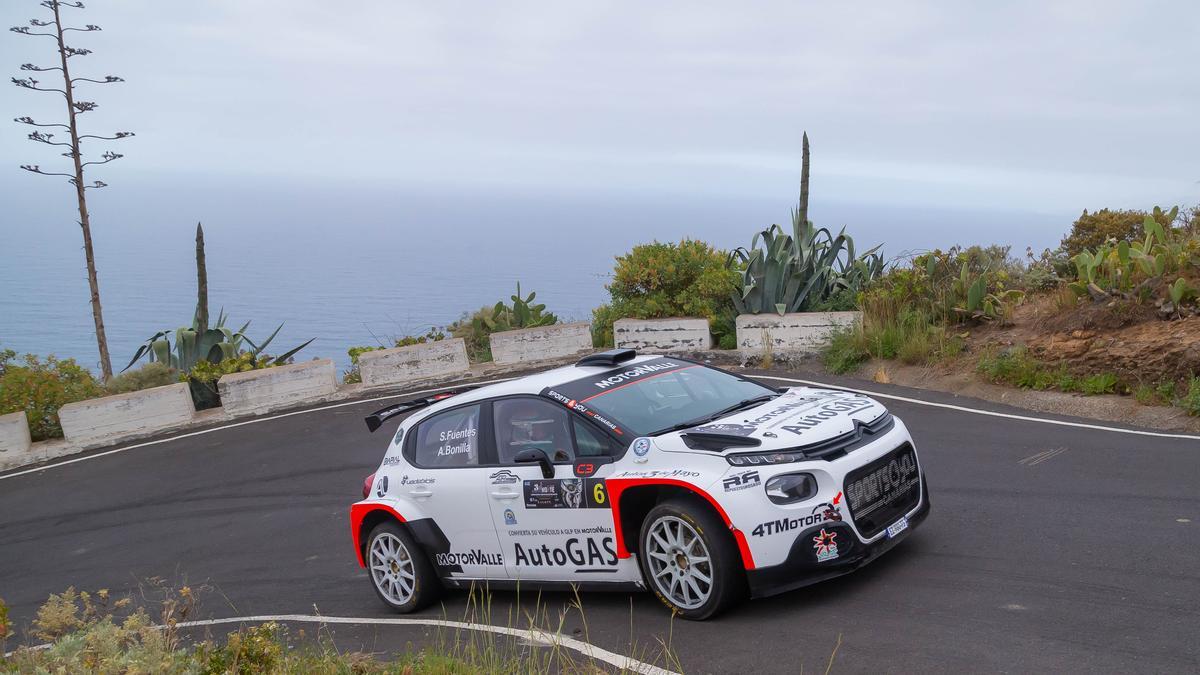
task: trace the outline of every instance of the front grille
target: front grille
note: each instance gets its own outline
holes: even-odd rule
[[[815,459],[833,460],[845,455],[872,442],[881,436],[891,431],[895,424],[893,416],[887,412],[869,423],[854,420],[854,429],[838,437],[810,445],[800,446],[794,449],[803,452],[806,458]]]
[[[917,506],[920,499],[920,474],[914,449],[908,442],[893,451],[867,465],[851,471],[847,476],[843,489],[850,515],[864,538],[871,538]]]

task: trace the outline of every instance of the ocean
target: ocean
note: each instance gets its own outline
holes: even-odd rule
[[[124,368],[140,343],[157,331],[191,323],[195,304],[194,232],[197,221],[204,222],[211,312],[224,308],[234,328],[251,319],[250,338],[260,340],[281,323],[285,326],[268,351],[278,353],[313,336],[317,338],[296,358],[330,357],[345,370],[350,346],[379,344],[453,321],[463,313],[511,296],[518,283],[563,320],[583,320],[608,297],[605,288],[615,258],[639,242],[700,238],[723,248],[748,245],[754,232],[774,222],[786,224],[793,199],[692,194],[540,193],[408,190],[379,185],[265,182],[246,180],[137,181],[116,185],[91,196],[92,226],[106,324],[114,369]],[[0,226],[0,349],[70,357],[99,372],[82,247],[70,186],[32,176],[7,196]],[[846,226],[860,251],[882,242],[888,255],[959,243],[1009,243],[1016,254],[1056,244],[1074,215],[962,210],[824,202],[814,198],[811,217],[821,225]]]

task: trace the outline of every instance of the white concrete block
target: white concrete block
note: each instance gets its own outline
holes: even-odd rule
[[[744,356],[763,354],[765,345],[770,345],[771,353],[797,355],[817,353],[826,345],[834,332],[861,320],[861,312],[847,311],[843,312],[815,312],[791,313],[781,316],[777,314],[741,314],[736,318],[737,346]]]
[[[150,435],[160,431],[185,425],[193,419],[195,412],[187,383],[178,383],[128,393],[67,404],[58,411],[65,438],[74,446],[93,447],[112,444],[123,440]]]
[[[443,340],[389,349],[366,352],[359,356],[359,367],[364,387],[370,387],[400,384],[410,381],[466,372],[469,368],[464,338],[452,338]]]
[[[218,389],[225,412],[230,415],[260,414],[332,395],[337,388],[337,375],[333,361],[329,359],[320,359],[287,365],[224,375],[218,382]]]
[[[686,352],[698,351],[711,349],[713,345],[708,320],[703,318],[669,318],[644,320],[636,319],[619,319],[614,324],[614,340],[616,348],[631,348],[643,353]]]
[[[589,322],[577,322],[494,333],[490,335],[490,343],[493,361],[498,364],[505,364],[553,359],[572,355],[592,350],[591,326]]]
[[[25,411],[20,411],[15,413],[0,415],[0,469],[21,465],[28,462],[31,450],[31,439]]]

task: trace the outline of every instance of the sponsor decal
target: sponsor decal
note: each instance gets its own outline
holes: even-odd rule
[[[559,482],[559,487],[562,495],[562,499],[567,508],[579,508],[582,502],[582,481],[579,479],[564,479]]]
[[[796,420],[792,420],[781,428],[797,435],[802,435],[805,431],[819,426],[827,420],[833,418],[842,417],[848,413],[873,407],[876,405],[873,401],[864,397],[846,398],[819,406],[817,411]]]
[[[492,485],[505,484],[513,484],[519,482],[520,478],[509,469],[503,469],[491,474],[489,477]]]
[[[760,485],[761,481],[758,470],[753,470],[729,476],[723,480],[724,492],[730,492],[739,491]]]
[[[502,553],[488,553],[478,549],[465,552],[454,553],[456,552],[436,553],[435,558],[436,565],[444,567],[467,565],[477,565],[500,566],[504,565]]]
[[[615,479],[620,478],[696,478],[700,476],[700,472],[678,469],[670,470],[653,470],[631,471],[624,471],[611,477]]]
[[[614,541],[611,537],[595,538],[581,538],[573,537],[566,540],[562,546],[554,546],[546,545],[525,547],[519,542],[515,542],[515,564],[521,566],[591,567],[602,566],[616,566],[618,562]]]
[[[391,466],[396,466],[401,464],[401,459],[399,455],[395,456],[385,456],[382,463],[384,467]]]
[[[542,395],[546,396],[563,404],[569,408],[581,413],[608,428],[618,435],[623,435],[622,429],[615,423],[602,414],[594,410],[588,406],[555,390],[547,389],[542,392]]]
[[[757,427],[749,424],[725,423],[712,424],[696,427],[688,431],[745,437],[751,436]]]
[[[841,493],[832,502],[820,504],[814,507],[809,515],[784,518],[761,523],[752,529],[752,536],[769,536],[795,530],[801,530],[816,525],[831,521],[835,522],[843,520],[838,503]]]
[[[517,521],[514,513],[512,509],[504,509],[504,520],[506,525],[516,525]]]
[[[919,472],[913,452],[909,451],[892,458],[885,464],[845,486],[846,497],[852,512],[856,518],[865,516],[899,498],[919,482]]]
[[[635,440],[632,445],[633,452],[638,457],[644,457],[649,453],[652,444],[650,439],[645,437],[636,439]]]
[[[569,478],[571,479],[544,479],[523,481],[523,490],[525,509],[565,509],[588,508],[609,508],[607,494],[603,479]]]
[[[433,484],[436,482],[436,478],[423,477],[411,478],[407,475],[403,475],[400,481],[401,485],[414,485]]]
[[[838,558],[839,554],[837,545],[835,541],[837,534],[836,532],[828,532],[822,528],[819,535],[813,537],[814,547],[817,562],[824,562]]]
[[[398,429],[393,438],[393,445],[399,445],[404,435],[404,431],[403,427]]]
[[[596,464],[592,462],[583,462],[574,464],[574,474],[579,477],[588,477],[595,473],[596,469]]]
[[[376,485],[376,491],[377,497],[381,498],[387,493],[388,487],[388,478],[386,475],[379,478]]]
[[[587,535],[604,534],[612,534],[612,528],[601,525],[582,528],[542,528],[520,529],[509,529],[507,532],[509,536],[516,537],[539,536],[537,537],[558,536]]]
[[[593,387],[604,390],[633,381],[645,376],[675,369],[682,368],[684,364],[666,361],[644,363],[625,371],[616,373],[592,382]]]

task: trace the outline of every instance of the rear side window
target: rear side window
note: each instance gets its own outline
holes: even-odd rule
[[[574,426],[577,453],[577,457],[593,457],[611,455],[613,450],[611,442],[608,437],[592,428],[582,420],[573,418],[572,422]]]
[[[421,467],[436,468],[474,466],[479,465],[480,419],[480,405],[472,405],[458,408],[433,416],[417,425],[415,433],[415,442],[414,463]]]

